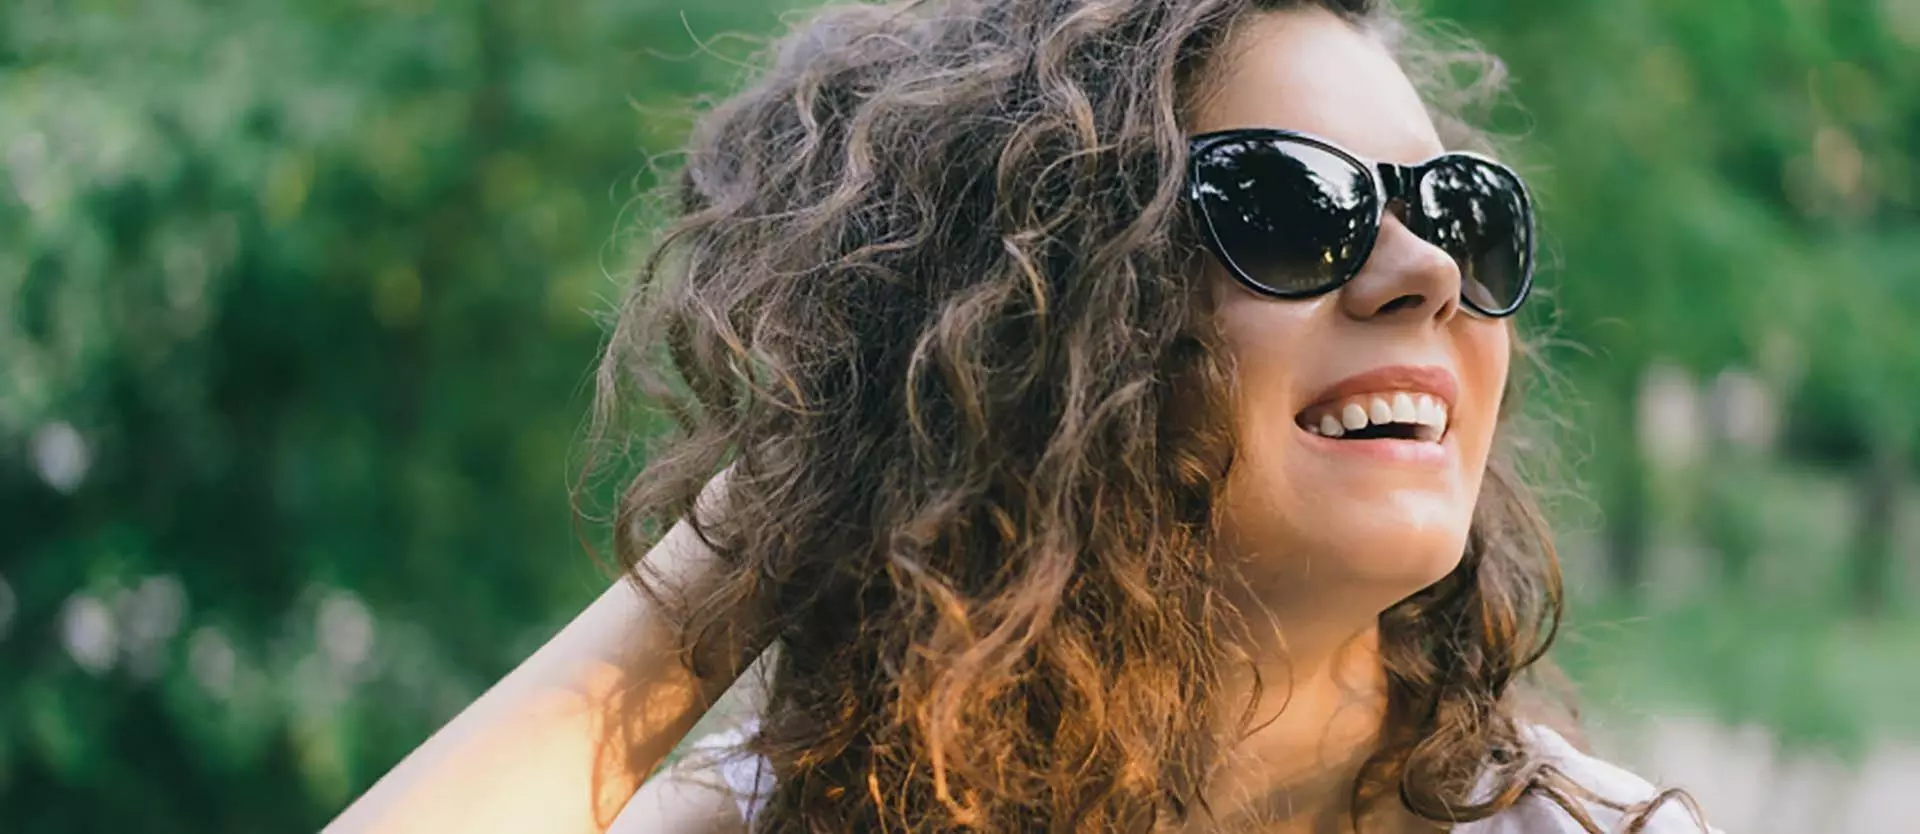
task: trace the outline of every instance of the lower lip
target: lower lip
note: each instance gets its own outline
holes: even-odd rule
[[[1450,431],[1438,443],[1414,440],[1389,438],[1354,440],[1334,439],[1296,427],[1310,446],[1332,453],[1360,457],[1382,462],[1435,468],[1445,463],[1452,445]]]

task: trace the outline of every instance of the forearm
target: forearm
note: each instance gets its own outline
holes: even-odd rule
[[[670,625],[651,602],[624,580],[611,587],[555,637],[407,757],[326,829],[329,834],[385,834],[389,832],[453,831],[476,834],[535,831],[592,834],[601,833],[656,764],[666,756],[733,679],[698,680],[679,662]],[[710,555],[683,522],[647,558],[672,580],[703,568]]]

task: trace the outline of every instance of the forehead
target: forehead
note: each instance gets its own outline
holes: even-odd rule
[[[1412,164],[1445,151],[1416,89],[1386,49],[1374,38],[1327,11],[1311,5],[1300,9],[1259,14],[1242,25],[1215,60],[1207,86],[1198,92],[1191,133],[1243,127],[1274,127],[1306,132],[1329,139],[1366,158]]]

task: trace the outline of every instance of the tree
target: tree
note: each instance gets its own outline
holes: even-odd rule
[[[10,602],[0,624],[0,814],[10,832],[311,830],[604,586],[570,520],[568,467],[601,334],[594,318],[620,290],[620,233],[644,223],[632,199],[654,183],[649,157],[678,145],[690,95],[723,87],[738,68],[695,45],[693,33],[772,29],[771,3],[698,9],[613,1],[158,3],[13,2],[0,7],[0,309],[0,578]]]

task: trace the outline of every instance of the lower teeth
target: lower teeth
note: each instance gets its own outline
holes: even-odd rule
[[[1342,428],[1336,433],[1325,431],[1322,427],[1312,426],[1306,427],[1309,432],[1339,440],[1395,439],[1439,442],[1441,432],[1429,426],[1421,425],[1417,426],[1405,424],[1389,424],[1387,425],[1372,425],[1359,429],[1349,430]]]

